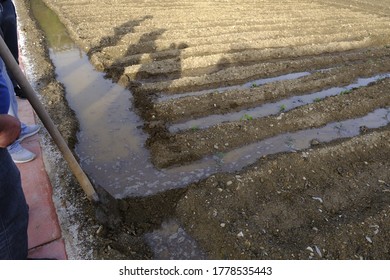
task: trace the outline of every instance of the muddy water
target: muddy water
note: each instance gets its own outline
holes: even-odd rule
[[[80,158],[83,169],[99,184],[103,186],[112,187],[111,182],[115,182],[119,174],[127,173],[121,162],[136,162],[145,161],[148,157],[148,153],[143,147],[146,137],[138,127],[143,125],[136,113],[129,109],[132,105],[129,92],[122,87],[115,84],[108,80],[104,79],[103,73],[95,71],[84,52],[75,45],[67,33],[65,26],[61,24],[56,15],[39,0],[31,1],[33,12],[45,33],[49,44],[50,56],[56,68],[57,79],[65,86],[67,99],[71,108],[76,112],[80,125],[80,130],[76,152]]]
[[[303,149],[309,147],[311,139],[316,139],[320,142],[326,142],[342,137],[352,137],[359,133],[358,127],[362,125],[369,127],[379,127],[388,124],[387,111],[383,109],[376,111],[362,119],[346,121],[338,124],[330,124],[322,128],[314,130],[306,130],[291,134],[282,135],[223,154],[214,155],[188,165],[175,167],[163,170],[158,170],[151,164],[149,152],[144,146],[147,137],[141,128],[143,124],[141,119],[134,113],[130,92],[122,87],[104,78],[103,73],[96,71],[89,62],[86,54],[74,44],[68,35],[66,29],[59,21],[56,15],[39,0],[32,0],[31,4],[34,15],[38,20],[48,39],[51,58],[56,68],[57,79],[65,85],[68,103],[76,113],[80,124],[80,129],[76,151],[80,158],[82,167],[90,176],[95,183],[102,186],[115,197],[120,198],[132,196],[147,196],[169,189],[178,188],[221,171],[236,171],[253,162],[261,156],[274,153]],[[283,100],[286,110],[312,101],[316,98],[323,98],[343,89],[334,89],[329,92],[322,92],[306,97],[296,97],[290,100]],[[240,118],[244,114],[260,117],[265,113],[271,114],[280,109],[281,104],[275,103],[258,109],[233,115],[226,115],[228,119]],[[253,81],[242,86],[247,87],[254,84],[258,85],[279,80],[298,78],[310,74],[306,72],[290,74],[269,79]],[[373,79],[359,81],[350,88],[365,84]],[[204,121],[210,125],[215,116]],[[187,128],[195,125],[191,123],[184,124]],[[268,106],[270,110],[263,110]],[[175,129],[184,129],[180,126]],[[201,122],[195,124],[201,126]]]

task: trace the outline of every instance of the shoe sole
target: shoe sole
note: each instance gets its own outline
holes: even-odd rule
[[[20,142],[27,138],[32,136],[36,134],[40,131],[40,126],[39,129],[35,131],[28,134],[26,134],[16,140],[18,140]]]
[[[14,163],[19,163],[17,164],[26,163],[32,161],[36,158],[36,155],[32,156],[34,157],[24,160],[14,160],[13,158]]]

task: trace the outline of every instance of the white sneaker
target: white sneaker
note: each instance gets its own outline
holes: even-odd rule
[[[12,158],[15,163],[25,163],[33,160],[36,156],[35,154],[22,147],[18,140],[14,142],[14,143],[7,147],[8,151],[10,154]]]
[[[27,125],[23,123],[21,125],[21,132],[19,137],[17,140],[20,142],[26,138],[35,135],[40,130],[40,126],[38,125]]]

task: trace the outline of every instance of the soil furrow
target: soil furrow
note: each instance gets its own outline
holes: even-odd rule
[[[254,50],[248,50],[230,53],[222,53],[218,54],[193,56],[184,58],[181,56],[148,63],[143,63],[125,67],[123,73],[131,79],[144,79],[161,77],[179,73],[181,77],[196,76],[211,73],[227,65],[232,66],[236,66],[245,65],[263,60],[282,59],[312,55],[319,55],[323,53],[330,53],[346,51],[353,49],[361,48],[369,45],[370,41],[364,40],[359,42],[341,42],[310,46],[304,46],[300,48],[286,48],[280,49],[274,48],[270,48],[267,53],[264,49]],[[117,63],[115,66],[119,66]]]
[[[222,153],[228,150],[274,136],[281,133],[292,132],[304,129],[324,126],[328,123],[364,116],[375,109],[390,106],[390,95],[387,94],[387,89],[390,85],[390,79],[386,79],[373,86],[358,89],[346,95],[342,95],[327,98],[319,102],[303,106],[285,113],[281,119],[280,116],[271,116],[254,120],[233,122],[222,124],[199,131],[188,131],[170,136],[168,139],[164,139],[150,143],[150,149],[156,166],[165,167],[179,163],[192,161],[217,152]]]
[[[332,5],[338,8],[345,8],[353,11],[357,11],[367,13],[372,13],[377,15],[381,15],[387,17],[390,13],[390,3],[388,0],[380,1],[361,1],[357,0],[347,1],[343,0],[341,1],[327,0],[321,1],[316,1],[328,7]]]
[[[257,48],[282,47],[290,46],[326,43],[337,41],[347,41],[360,40],[364,38],[375,38],[381,34],[385,36],[389,33],[388,28],[382,29],[380,28],[373,32],[370,30],[360,30],[356,32],[336,32],[324,33],[320,35],[311,34],[306,36],[301,36],[297,33],[298,36],[294,36],[278,37],[274,37],[251,32],[247,34],[238,34],[235,36],[228,35],[204,37],[192,38],[180,38],[175,41],[159,39],[159,34],[164,33],[164,29],[153,31],[145,35],[154,37],[154,40],[142,41],[137,41],[123,44],[107,45],[102,48],[102,43],[101,39],[92,41],[90,45],[99,50],[104,50],[105,53],[111,54],[115,53],[117,58],[135,54],[161,51],[169,49],[180,48],[180,49],[197,46],[217,44],[233,44],[239,41],[243,44],[247,44],[248,47],[253,45]],[[389,39],[385,38],[381,39],[388,43]],[[110,41],[108,37],[106,41]]]
[[[178,78],[170,81],[164,81],[152,83],[147,83],[136,86],[133,90],[136,95],[163,93],[168,94],[220,87],[234,85],[261,78],[265,78],[294,72],[309,71],[338,66],[347,63],[351,63],[365,58],[367,54],[359,52],[345,53],[341,56],[337,54],[324,55],[312,57],[306,57],[293,60],[282,60],[274,62],[268,62],[247,66],[240,66],[227,68],[226,65],[222,70],[215,73],[194,77],[186,77],[180,78],[180,73],[177,73]],[[129,85],[133,79],[129,79],[126,75],[123,75],[120,81],[123,85]],[[373,52],[369,54],[374,58],[377,54]]]
[[[334,22],[334,24],[326,20],[326,24],[316,24],[315,26],[307,27],[302,31],[298,22],[291,26],[285,25],[272,25],[268,28],[264,25],[251,25],[246,27],[241,30],[235,26],[230,30],[225,27],[219,29],[208,27],[203,30],[196,29],[194,33],[190,30],[186,30],[183,32],[164,28],[166,31],[159,36],[158,40],[188,40],[201,39],[204,37],[211,37],[216,36],[223,38],[232,34],[239,34],[246,37],[252,37],[253,33],[257,34],[258,38],[281,38],[285,37],[324,34],[342,33],[350,30],[354,33],[356,29],[379,32],[388,29],[390,25],[388,22],[372,22],[372,20],[365,22],[347,23],[343,24],[340,22]],[[148,32],[143,32],[141,33],[133,33],[123,36],[120,43],[125,45],[135,41],[141,41],[146,42],[149,38],[145,36]],[[155,40],[152,35],[150,40]],[[158,30],[163,28],[157,28]],[[199,42],[201,45],[202,41]]]
[[[229,112],[236,112],[244,109],[256,107],[267,102],[274,102],[292,96],[301,95],[334,87],[344,86],[350,84],[360,77],[368,77],[381,73],[390,72],[390,65],[377,64],[378,60],[372,63],[362,63],[358,65],[343,66],[324,72],[318,72],[306,77],[295,80],[282,81],[269,84],[248,89],[229,90],[222,93],[211,92],[200,96],[191,96],[160,102],[154,104],[152,116],[157,119],[166,122],[178,122],[203,117],[211,113],[216,114],[225,114]]]
[[[175,23],[171,21],[165,23],[160,21],[156,22],[151,19],[143,21],[142,24],[136,26],[130,31],[140,33],[144,33],[161,28],[168,30],[182,31],[184,32],[194,30],[208,29],[210,31],[217,29],[230,28],[238,28],[236,29],[244,28],[244,30],[253,26],[263,26],[264,30],[273,29],[277,27],[284,28],[290,28],[298,26],[305,26],[310,25],[321,26],[325,23],[332,25],[338,22],[341,24],[349,24],[354,25],[363,22],[369,22],[373,20],[372,17],[367,17],[363,19],[360,17],[346,15],[341,19],[333,13],[326,15],[323,14],[317,15],[315,24],[313,22],[313,18],[304,18],[300,16],[296,18],[289,18],[289,20],[277,20],[277,18],[270,19],[266,18],[248,19],[244,20],[240,19],[233,20],[227,20],[211,21],[206,23],[203,21],[189,22],[187,21]],[[374,20],[374,22],[383,23],[386,21],[380,20]],[[113,30],[107,27],[106,31],[110,32]]]
[[[100,31],[108,37],[117,35],[119,32],[128,33],[121,38],[120,44],[124,45],[136,42],[151,40],[155,40],[152,34],[149,36],[150,30],[165,30],[165,32],[159,35],[158,39],[171,40],[181,40],[199,38],[209,36],[221,36],[238,33],[250,34],[252,32],[265,35],[269,38],[276,36],[282,36],[298,34],[300,35],[309,34],[327,33],[330,29],[333,32],[359,29],[372,30],[380,28],[384,29],[389,27],[389,23],[381,21],[374,22],[367,17],[367,21],[353,21],[345,19],[341,20],[336,19],[332,20],[325,20],[308,28],[303,31],[298,26],[310,25],[311,20],[309,19],[304,22],[294,22],[294,24],[271,24],[267,25],[262,23],[247,25],[238,25],[232,22],[227,26],[215,26],[215,23],[208,26],[202,26],[198,28],[194,28],[191,24],[186,27],[180,26],[183,29],[172,29],[172,27],[165,26],[145,27],[142,25],[125,26],[112,29],[112,27],[100,28]],[[83,24],[78,25],[78,31],[80,34],[89,33],[87,28],[83,31]],[[104,26],[110,26],[110,23],[98,21]],[[91,25],[84,23],[85,27]],[[141,26],[145,28],[140,30]]]
[[[173,49],[157,52],[132,55],[118,58],[113,61],[111,57],[108,57],[100,52],[91,54],[91,58],[99,68],[122,67],[130,65],[145,64],[155,61],[160,61],[166,59],[180,58],[182,60],[192,57],[209,56],[214,55],[214,59],[225,60],[224,57],[233,57],[237,56],[244,57],[257,55],[257,61],[261,60],[266,61],[266,60],[279,59],[286,57],[293,58],[302,56],[336,52],[337,51],[342,52],[360,48],[365,48],[372,45],[372,41],[366,38],[360,41],[343,41],[327,43],[323,44],[294,46],[275,48],[264,48],[266,49],[257,48],[256,44],[249,46],[246,44],[241,44],[237,43],[232,45],[220,44],[207,45],[203,46],[190,47],[183,49]],[[238,59],[229,58],[230,62]]]

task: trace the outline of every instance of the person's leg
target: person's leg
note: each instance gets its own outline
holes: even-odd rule
[[[21,122],[21,132],[19,138],[13,143],[8,147],[8,151],[11,155],[11,156],[15,163],[25,163],[33,160],[36,156],[35,154],[26,149],[21,146],[20,142],[26,138],[36,134],[40,129],[40,125],[27,125]],[[3,76],[8,88],[10,102],[8,114],[13,116],[19,119],[18,112],[18,105],[10,78],[8,77],[7,73],[3,73]],[[1,59],[0,63],[4,63]],[[4,70],[4,64],[3,67]]]
[[[27,125],[21,122],[21,132],[19,138],[7,148],[9,153],[10,153],[12,158],[15,163],[25,163],[31,161],[35,159],[36,155],[28,150],[21,146],[20,142],[26,138],[36,134],[40,129],[40,125]],[[13,90],[9,90],[10,96],[10,104],[8,114],[13,116],[19,119],[18,114],[18,106],[16,98]],[[12,85],[8,87],[12,89]],[[11,84],[10,80],[8,84]]]
[[[3,14],[1,22],[1,27],[3,34],[4,40],[6,44],[10,50],[17,63],[19,63],[19,48],[18,44],[17,21],[17,17],[15,7],[11,0],[6,0],[8,1],[2,2],[3,10]],[[16,95],[21,98],[25,99],[26,97],[11,73],[8,72],[12,82]]]
[[[4,10],[3,8],[2,1],[0,1],[0,35],[3,39],[4,37],[1,26],[2,26],[3,18],[3,10]]]
[[[17,99],[13,90],[13,86],[12,81],[11,81],[9,76],[7,75],[5,75],[5,79],[7,83],[8,88],[10,97],[10,105],[8,114],[9,114],[19,119],[18,114],[18,104]]]
[[[4,40],[11,52],[17,62],[19,63],[19,50],[18,46],[17,27],[17,18],[14,3],[10,0],[2,2],[3,9],[3,13],[1,29],[2,29],[4,37]]]
[[[19,171],[12,160],[6,149],[0,149],[0,259],[26,259],[28,251],[28,237],[27,233],[28,221],[28,208],[21,185],[21,180]]]

